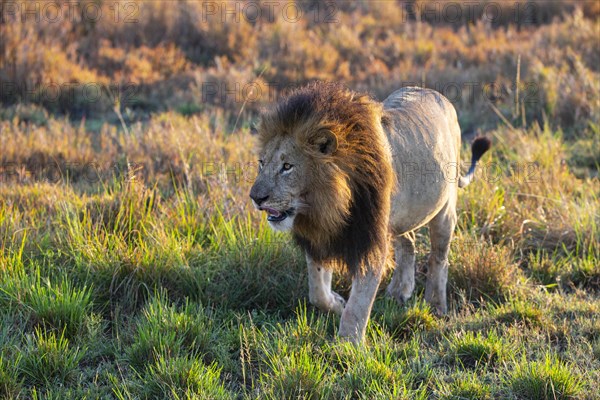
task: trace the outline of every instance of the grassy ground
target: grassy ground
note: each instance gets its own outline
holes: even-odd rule
[[[74,144],[70,148],[99,160],[119,157],[114,144],[126,144],[132,157],[114,165],[95,164],[85,175],[79,164],[57,177],[49,162],[34,174],[5,169],[0,190],[0,395],[9,398],[447,398],[593,399],[600,390],[600,233],[598,225],[600,187],[597,178],[576,179],[565,161],[573,152],[556,130],[536,127],[526,131],[501,127],[489,132],[495,143],[492,153],[484,157],[478,180],[459,195],[459,224],[452,248],[449,290],[450,314],[437,320],[422,299],[422,272],[415,300],[401,307],[381,295],[377,297],[364,348],[355,348],[335,342],[336,317],[317,313],[308,303],[303,257],[286,236],[273,234],[247,203],[246,195],[254,173],[251,146],[253,139],[246,133],[227,135],[218,132],[213,119],[164,114],[122,132],[106,126],[113,140],[91,146],[93,134],[53,118],[45,127],[2,122],[3,141],[18,150],[19,140],[34,140],[37,146],[58,146],[57,138]],[[187,161],[181,174],[161,174],[157,165],[132,162],[144,150],[148,161],[173,156]],[[425,260],[427,238],[424,231],[418,233],[420,272]],[[334,286],[347,296],[350,281],[339,275]],[[199,163],[195,159],[222,161],[220,166]],[[150,172],[163,179],[143,180]],[[192,131],[197,140],[184,141]]]
[[[17,399],[284,399],[596,399],[600,391],[600,49],[597,42],[600,10],[597,1],[478,2],[478,7],[501,5],[503,18],[483,19],[480,8],[475,18],[439,18],[443,3],[431,0],[336,2],[334,23],[326,21],[328,1],[297,1],[305,16],[291,23],[276,6],[273,20],[203,18],[206,2],[87,1],[75,16],[54,21],[13,14],[22,3],[1,1],[0,44],[0,371],[0,398]],[[335,341],[337,317],[319,313],[307,303],[308,288],[303,257],[287,236],[273,233],[259,214],[251,209],[247,194],[256,172],[253,138],[246,131],[260,107],[270,103],[285,88],[315,79],[337,80],[381,98],[411,81],[443,91],[456,106],[465,139],[482,132],[493,140],[493,150],[484,156],[475,182],[459,194],[459,223],[451,246],[448,317],[435,318],[423,300],[424,267],[429,246],[425,228],[417,233],[419,253],[416,297],[402,307],[378,295],[364,346],[358,349]],[[335,276],[334,289],[347,297],[350,287],[347,277]],[[407,16],[404,6],[435,11]],[[104,17],[95,19],[83,14],[96,6]],[[86,93],[88,86],[102,89],[98,98]],[[471,156],[465,143],[463,160]]]

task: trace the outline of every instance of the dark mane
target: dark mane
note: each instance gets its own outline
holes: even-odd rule
[[[386,235],[380,237],[381,233],[376,227],[377,221],[381,219],[373,206],[378,202],[378,195],[374,193],[374,187],[368,188],[360,188],[353,192],[353,201],[347,225],[330,239],[328,246],[324,246],[320,243],[316,243],[294,232],[294,238],[297,244],[315,260],[332,264],[342,261],[344,265],[336,266],[341,269],[345,265],[352,276],[364,268],[366,263],[377,262],[371,259],[371,254],[383,241],[387,240]]]
[[[361,273],[368,264],[371,268],[381,264],[381,257],[387,257],[388,223],[391,191],[393,183],[393,175],[389,146],[381,125],[382,106],[368,96],[350,90],[339,84],[316,82],[294,91],[280,101],[272,111],[264,114],[261,123],[261,140],[263,144],[279,135],[292,135],[313,161],[311,168],[315,206],[306,214],[298,214],[294,223],[293,234],[296,242],[315,260],[339,267],[345,266],[351,274]],[[337,147],[333,153],[326,155],[316,152],[312,146],[314,134],[322,130],[332,132],[337,140]],[[350,189],[348,204],[339,204],[337,193]],[[336,168],[328,168],[329,163],[333,163]]]

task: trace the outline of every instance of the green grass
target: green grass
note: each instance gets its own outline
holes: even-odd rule
[[[19,364],[20,373],[28,385],[37,386],[67,385],[73,383],[77,376],[79,363],[84,356],[85,350],[72,345],[62,332],[59,336],[54,332],[45,332],[37,328],[33,335],[27,336],[25,346],[23,358]]]
[[[34,324],[44,325],[47,330],[53,329],[64,333],[65,337],[72,338],[83,333],[88,318],[92,307],[91,300],[91,292],[85,287],[81,290],[76,289],[67,281],[64,280],[55,285],[47,281],[43,283],[39,282],[31,286],[30,290],[24,302],[25,307],[31,311],[31,319]]]
[[[220,378],[221,373],[220,368],[213,364],[206,365],[201,361],[193,357],[166,357],[160,356],[155,363],[149,366],[147,370],[134,385],[134,391],[142,398],[161,398],[184,399],[192,398],[196,399],[215,400],[233,399],[232,394],[225,389]]]
[[[259,379],[260,385],[266,389],[267,396],[274,399],[279,398],[317,399],[331,397],[331,385],[326,378],[327,368],[324,360],[320,357],[315,357],[309,347],[305,346],[296,351],[285,347],[278,349],[276,353],[266,353],[266,369]]]
[[[375,303],[364,346],[359,348],[335,341],[339,317],[320,313],[307,303],[308,292],[304,258],[288,236],[274,233],[246,201],[251,179],[232,180],[205,176],[190,163],[190,184],[162,185],[135,170],[109,177],[94,185],[78,183],[0,185],[0,398],[54,398],[305,399],[536,399],[548,398],[589,399],[600,391],[600,302],[598,295],[600,270],[599,185],[597,178],[577,178],[561,160],[568,154],[564,138],[547,127],[522,130],[499,128],[488,133],[495,141],[493,150],[482,162],[499,164],[502,173],[494,182],[481,177],[459,194],[459,224],[451,247],[448,317],[436,318],[423,299],[427,238],[425,230],[417,233],[417,285],[414,299],[401,306],[382,294],[390,276],[386,276]],[[223,156],[227,164],[250,160],[252,138],[245,133],[237,135],[218,134],[182,158],[199,161]],[[144,126],[131,127],[138,133],[114,133],[120,141],[135,141],[145,133],[160,131],[175,138],[179,133],[208,127],[199,116],[181,119],[168,114],[154,117]],[[513,166],[517,160],[541,166],[537,179],[526,182]],[[334,288],[347,297],[351,283],[347,276],[335,275]],[[45,127],[28,127],[45,137],[39,129],[68,129],[52,118]],[[26,135],[23,126],[13,126],[13,134]],[[137,156],[154,158],[155,148]]]
[[[487,400],[492,399],[491,388],[489,384],[482,381],[477,373],[462,374],[458,373],[451,383],[440,383],[441,389],[440,398],[446,400]]]
[[[581,379],[573,366],[565,364],[547,355],[543,361],[531,362],[524,361],[515,365],[514,371],[510,374],[509,381],[515,395],[520,398],[533,400],[544,399],[578,399],[582,392],[583,386]]]
[[[0,398],[4,399],[17,398],[22,390],[22,380],[19,375],[19,372],[3,354],[0,354]],[[19,364],[21,357],[16,356],[14,363]]]
[[[386,330],[393,336],[399,339],[404,339],[420,331],[427,331],[436,329],[438,326],[438,321],[434,316],[428,304],[421,300],[412,302],[406,307],[398,307],[393,299],[386,299],[376,304],[374,308],[377,316]]]
[[[468,332],[463,335],[450,338],[449,355],[460,365],[467,368],[488,367],[492,367],[496,365],[505,358],[508,351],[507,347],[494,331],[490,331],[485,336],[480,333],[475,334]]]
[[[543,327],[548,324],[547,314],[539,307],[535,304],[523,299],[511,299],[510,301],[493,308],[491,314],[494,316],[496,321],[507,325],[528,326],[534,326]]]

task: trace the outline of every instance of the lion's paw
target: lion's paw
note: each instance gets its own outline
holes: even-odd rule
[[[414,284],[399,285],[395,285],[389,284],[386,290],[386,296],[394,299],[401,305],[405,303],[409,300],[412,295],[414,288]]]
[[[346,303],[345,299],[340,295],[337,293],[332,291],[331,293],[330,310],[331,311],[339,315],[341,315],[345,307]]]
[[[436,316],[440,317],[447,314],[447,308],[446,295],[445,290],[439,290],[436,292],[428,286],[425,291],[425,299],[429,304],[433,312]]]
[[[332,312],[341,315],[345,307],[346,303],[343,297],[336,293],[332,291],[328,293],[324,293],[317,297],[309,296],[310,302],[316,307],[320,310],[324,312]]]

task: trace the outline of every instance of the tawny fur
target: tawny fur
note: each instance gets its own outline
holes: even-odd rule
[[[263,115],[259,127],[262,167],[250,193],[256,207],[269,213],[269,222],[274,229],[291,231],[297,243],[305,250],[308,269],[310,301],[322,310],[341,314],[339,335],[357,343],[362,341],[383,270],[388,263],[389,235],[393,236],[396,265],[387,293],[400,302],[406,301],[413,293],[415,285],[415,230],[428,224],[432,249],[429,259],[425,298],[439,315],[447,312],[446,293],[449,248],[457,218],[456,205],[458,188],[468,185],[474,176],[476,162],[491,145],[487,139],[479,138],[474,142],[472,164],[466,177],[459,176],[461,134],[455,109],[447,99],[435,91],[417,88],[405,88],[395,91],[382,104],[335,84],[315,83],[291,93]],[[332,269],[348,271],[354,278],[348,302],[331,290]]]

